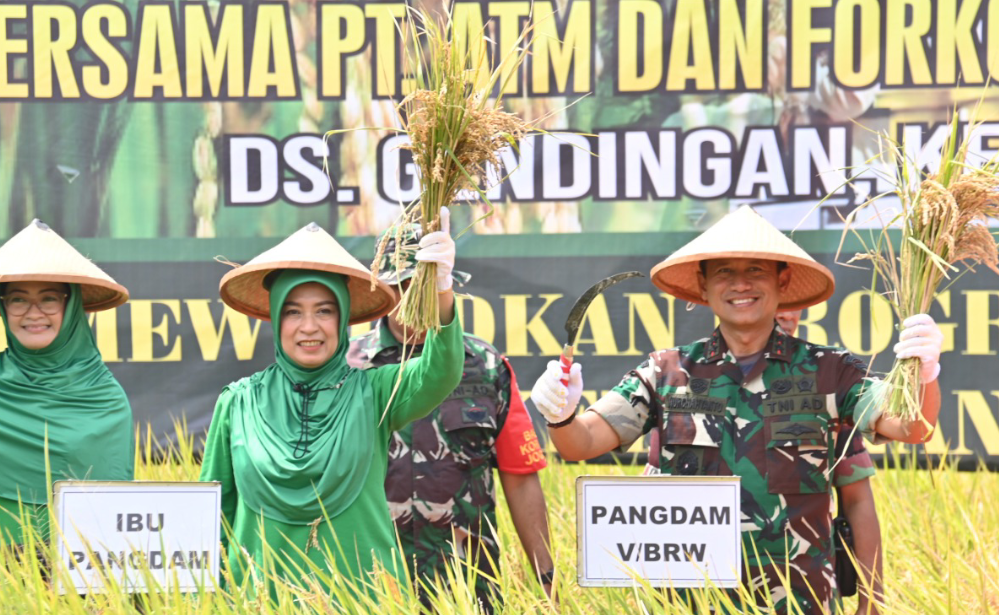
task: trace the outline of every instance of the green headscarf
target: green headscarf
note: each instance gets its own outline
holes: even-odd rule
[[[346,279],[340,275],[318,271],[290,269],[280,273],[270,287],[270,311],[275,347],[276,363],[250,377],[245,386],[233,387],[231,450],[238,494],[252,510],[258,510],[266,517],[289,524],[306,525],[326,514],[331,518],[343,512],[360,494],[371,465],[371,453],[375,429],[371,387],[362,371],[349,367],[345,359],[349,337],[350,297]],[[332,357],[320,367],[308,370],[288,359],[281,346],[280,324],[281,310],[290,292],[297,286],[312,282],[322,284],[334,294],[340,310],[338,345]]]
[[[80,286],[72,283],[61,327],[54,341],[44,349],[30,350],[20,344],[7,326],[6,333],[8,349],[0,354],[0,469],[0,498],[34,504],[47,504],[45,453],[46,430],[52,479],[129,480],[133,479],[134,439],[132,412],[124,391],[103,362],[83,308]],[[0,315],[7,321],[5,309],[0,303]]]

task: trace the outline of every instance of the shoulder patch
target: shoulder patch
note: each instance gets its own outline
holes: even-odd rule
[[[845,353],[843,359],[845,364],[865,373],[869,371],[868,364],[864,361],[851,353]]]

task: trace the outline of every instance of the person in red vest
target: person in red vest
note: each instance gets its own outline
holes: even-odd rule
[[[549,595],[555,571],[551,555],[546,502],[538,474],[547,464],[518,387],[513,367],[490,343],[467,332],[463,337],[464,359],[461,383],[432,413],[392,433],[388,449],[388,468],[385,483],[386,495],[404,553],[426,608],[433,610],[427,590],[437,576],[446,579],[446,565],[462,553],[477,570],[474,589],[483,611],[490,613],[502,610],[502,599],[497,581],[502,551],[496,536],[496,477],[501,484],[514,527],[539,583]],[[407,330],[394,312],[380,319],[370,331],[351,340],[346,360],[354,367],[366,370],[399,363],[423,355],[426,332]],[[407,288],[417,268],[416,254],[423,234],[417,223],[388,228],[377,243],[378,276],[397,293]],[[451,276],[457,285],[468,283],[469,274],[453,270]]]

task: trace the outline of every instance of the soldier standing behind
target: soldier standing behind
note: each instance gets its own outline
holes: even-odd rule
[[[495,491],[492,470],[497,468],[516,531],[540,582],[549,595],[553,574],[546,504],[537,473],[547,465],[508,361],[490,344],[466,332],[464,374],[460,385],[436,411],[394,433],[389,446],[389,463],[385,486],[389,506],[416,583],[423,581],[431,585],[436,574],[445,579],[445,564],[455,552],[477,568],[476,594],[486,612],[499,610],[498,580],[500,552],[496,537]],[[372,330],[352,340],[347,359],[352,366],[367,369],[400,362],[420,355],[425,332],[406,332],[393,314],[378,321]],[[380,237],[390,236],[379,258],[378,276],[399,292],[399,286],[406,288],[417,264],[414,257],[420,241],[420,225],[410,224],[401,229],[391,228]],[[454,272],[453,278],[463,285],[470,278],[466,273]],[[424,591],[420,600],[430,608]]]
[[[820,303],[834,293],[833,274],[746,205],[726,217],[653,269],[653,281],[659,288],[683,300],[709,305],[721,323],[710,337],[685,346],[655,352],[580,417],[575,416],[583,385],[579,363],[572,366],[567,387],[563,384],[560,363],[553,360],[534,386],[531,398],[548,421],[552,441],[565,460],[588,459],[631,444],[653,428],[661,432],[660,469],[663,474],[741,476],[741,527],[745,557],[742,582],[758,606],[772,605],[776,612],[818,615],[837,610],[838,596],[833,570],[830,478],[828,469],[834,460],[834,430],[845,422],[870,438],[925,442],[935,427],[940,406],[939,359],[943,336],[931,317],[923,313],[906,319],[895,352],[898,358],[919,358],[924,397],[919,419],[909,421],[880,414],[883,384],[868,376],[866,366],[844,349],[811,344],[786,335],[774,320],[779,309],[799,309]]]

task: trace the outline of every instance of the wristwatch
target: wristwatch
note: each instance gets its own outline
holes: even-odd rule
[[[572,422],[577,417],[575,412],[566,419],[560,422],[556,423],[547,423],[548,428],[553,429],[560,428],[566,426]]]
[[[545,572],[539,574],[539,582],[543,585],[553,585],[554,581],[555,571],[552,569]]]

